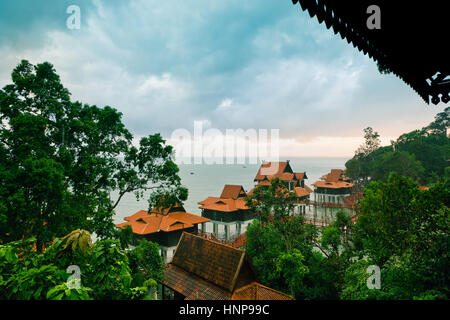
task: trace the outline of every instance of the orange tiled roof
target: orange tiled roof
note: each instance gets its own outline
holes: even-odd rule
[[[350,179],[349,177],[345,176],[346,172],[346,170],[342,169],[331,169],[330,173],[324,175],[319,179],[329,182],[346,181],[347,183]]]
[[[297,197],[303,197],[308,195],[314,191],[309,187],[306,185],[303,187],[295,187],[294,189],[294,193],[295,193]],[[248,193],[248,197],[249,196],[253,195],[254,191],[257,187],[262,185],[266,185],[266,184],[261,183],[266,181],[261,181],[263,182],[258,183],[258,185],[250,190]],[[269,181],[267,185],[270,185],[270,183]]]
[[[246,195],[246,193],[242,185],[230,185],[226,184],[224,187],[221,195],[220,198],[229,199],[236,199],[240,197],[245,197]]]
[[[284,181],[303,180],[307,178],[305,172],[301,173],[297,173],[293,172],[289,164],[286,160],[285,162],[266,162],[262,163],[253,181],[258,181],[258,185],[270,185],[270,179],[277,177]]]
[[[292,297],[286,294],[281,292],[262,285],[262,284],[255,282],[252,283],[239,289],[234,292],[232,296],[232,300],[292,300]]]
[[[339,169],[332,169],[330,173],[326,175],[326,182],[335,182],[339,181],[340,178],[343,173],[343,170]]]
[[[429,188],[425,186],[419,186],[419,190],[423,191],[424,190],[429,190]]]
[[[339,188],[350,188],[354,186],[354,184],[347,182],[340,181],[336,182],[317,181],[313,184],[315,187],[330,188],[336,189]]]
[[[239,210],[249,210],[250,208],[246,206],[246,202],[244,198],[232,199],[226,199],[215,197],[207,197],[209,198],[197,203],[201,205],[199,209],[205,209],[218,211],[225,212],[233,212]]]
[[[166,215],[164,215],[153,213],[149,214],[146,210],[141,210],[130,216],[125,218],[126,222],[115,225],[121,229],[128,225],[129,225],[134,233],[137,234],[142,235],[154,233],[162,231],[165,232],[169,232],[182,229],[189,228],[197,224],[210,221],[209,219],[183,211],[171,212]]]
[[[288,162],[265,162],[261,164],[261,165],[254,180],[256,181],[265,179],[268,176],[274,176],[282,174],[285,170],[288,165]]]
[[[284,172],[286,173],[282,173],[278,175],[279,178],[284,181],[291,181],[297,176],[293,173]],[[272,176],[271,177],[272,179]]]
[[[294,190],[296,197],[303,197],[307,196],[312,192],[307,192],[309,191],[305,189],[307,188],[298,187],[297,186]]]
[[[249,210],[250,208],[245,205],[246,201],[244,199],[247,195],[245,191],[241,185],[225,185],[223,189],[222,193],[220,197],[209,197],[202,201],[197,203],[201,205],[199,209],[205,209],[218,211],[225,212],[233,212],[239,210]]]
[[[326,188],[331,188],[335,189],[340,188],[350,188],[354,186],[355,185],[349,182],[349,178],[345,176],[345,170],[339,169],[333,169],[327,174],[323,175],[320,179],[324,181],[316,181],[312,186]]]

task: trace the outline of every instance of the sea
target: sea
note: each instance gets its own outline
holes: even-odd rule
[[[247,192],[251,190],[254,186],[254,180],[261,163],[229,164],[182,164],[178,164],[180,169],[179,175],[184,186],[188,188],[189,194],[188,198],[183,205],[187,212],[198,215],[202,215],[198,203],[210,196],[215,196],[219,197],[225,184],[242,185]],[[332,169],[345,169],[345,164],[350,158],[289,158],[279,160],[284,161],[289,160],[292,168],[294,172],[306,172],[307,178],[304,183],[314,189],[310,186],[323,175],[327,173]],[[116,224],[124,222],[124,218],[131,215],[140,210],[148,210],[148,203],[145,197],[138,202],[133,194],[126,194],[122,199],[115,211],[114,221]]]

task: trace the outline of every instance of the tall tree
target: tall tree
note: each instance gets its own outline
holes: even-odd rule
[[[371,162],[374,156],[374,152],[380,147],[380,143],[379,134],[370,127],[364,128],[364,138],[365,140],[363,144],[361,144],[355,152],[355,156],[350,160],[346,163],[347,175],[351,177],[355,182],[356,186],[359,188],[367,184],[369,180],[371,171]]]
[[[0,240],[6,242],[36,235],[38,250],[55,236],[60,236],[79,228],[94,232],[101,238],[112,237],[116,232],[112,220],[115,209],[126,193],[133,193],[139,198],[149,191],[149,206],[165,204],[187,199],[187,190],[181,186],[178,169],[173,160],[173,151],[158,134],[142,138],[137,147],[132,144],[133,137],[121,120],[123,114],[108,106],[102,108],[70,100],[70,93],[62,84],[52,65],[48,63],[33,65],[24,59],[12,72],[12,83],[0,90],[0,227],[2,231]]]

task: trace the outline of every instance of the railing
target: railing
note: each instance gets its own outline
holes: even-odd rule
[[[244,245],[245,245],[246,233],[243,233],[239,235],[235,234],[234,235],[234,236],[227,240],[220,237],[216,237],[213,233],[209,232],[197,231],[198,232],[193,232],[191,233],[202,237],[206,239],[210,240],[223,244],[229,245],[233,247],[238,247]]]
[[[329,225],[329,222],[321,220],[309,218],[305,218],[305,223],[310,224],[317,226],[321,226],[324,227]]]
[[[327,202],[320,202],[309,200],[307,200],[307,204],[310,205],[323,207],[336,208],[341,208],[354,209],[354,205],[346,204],[342,204]]]

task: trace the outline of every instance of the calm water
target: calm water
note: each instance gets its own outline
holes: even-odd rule
[[[180,164],[180,175],[182,182],[189,190],[189,195],[188,199],[184,204],[185,209],[189,212],[200,216],[201,212],[197,203],[203,200],[209,196],[220,196],[222,189],[225,184],[233,184],[242,185],[247,192],[254,186],[253,180],[259,168],[259,164],[232,165],[222,164],[207,165],[192,164],[190,165]],[[347,158],[290,158],[290,164],[294,172],[306,172],[308,178],[305,182],[309,186],[332,169],[344,169]],[[127,194],[123,198],[121,202],[116,208],[115,223],[119,223],[123,222],[123,218],[132,214],[140,210],[148,210],[147,200],[136,201],[135,197],[131,194]],[[286,159],[279,159],[282,161]]]

